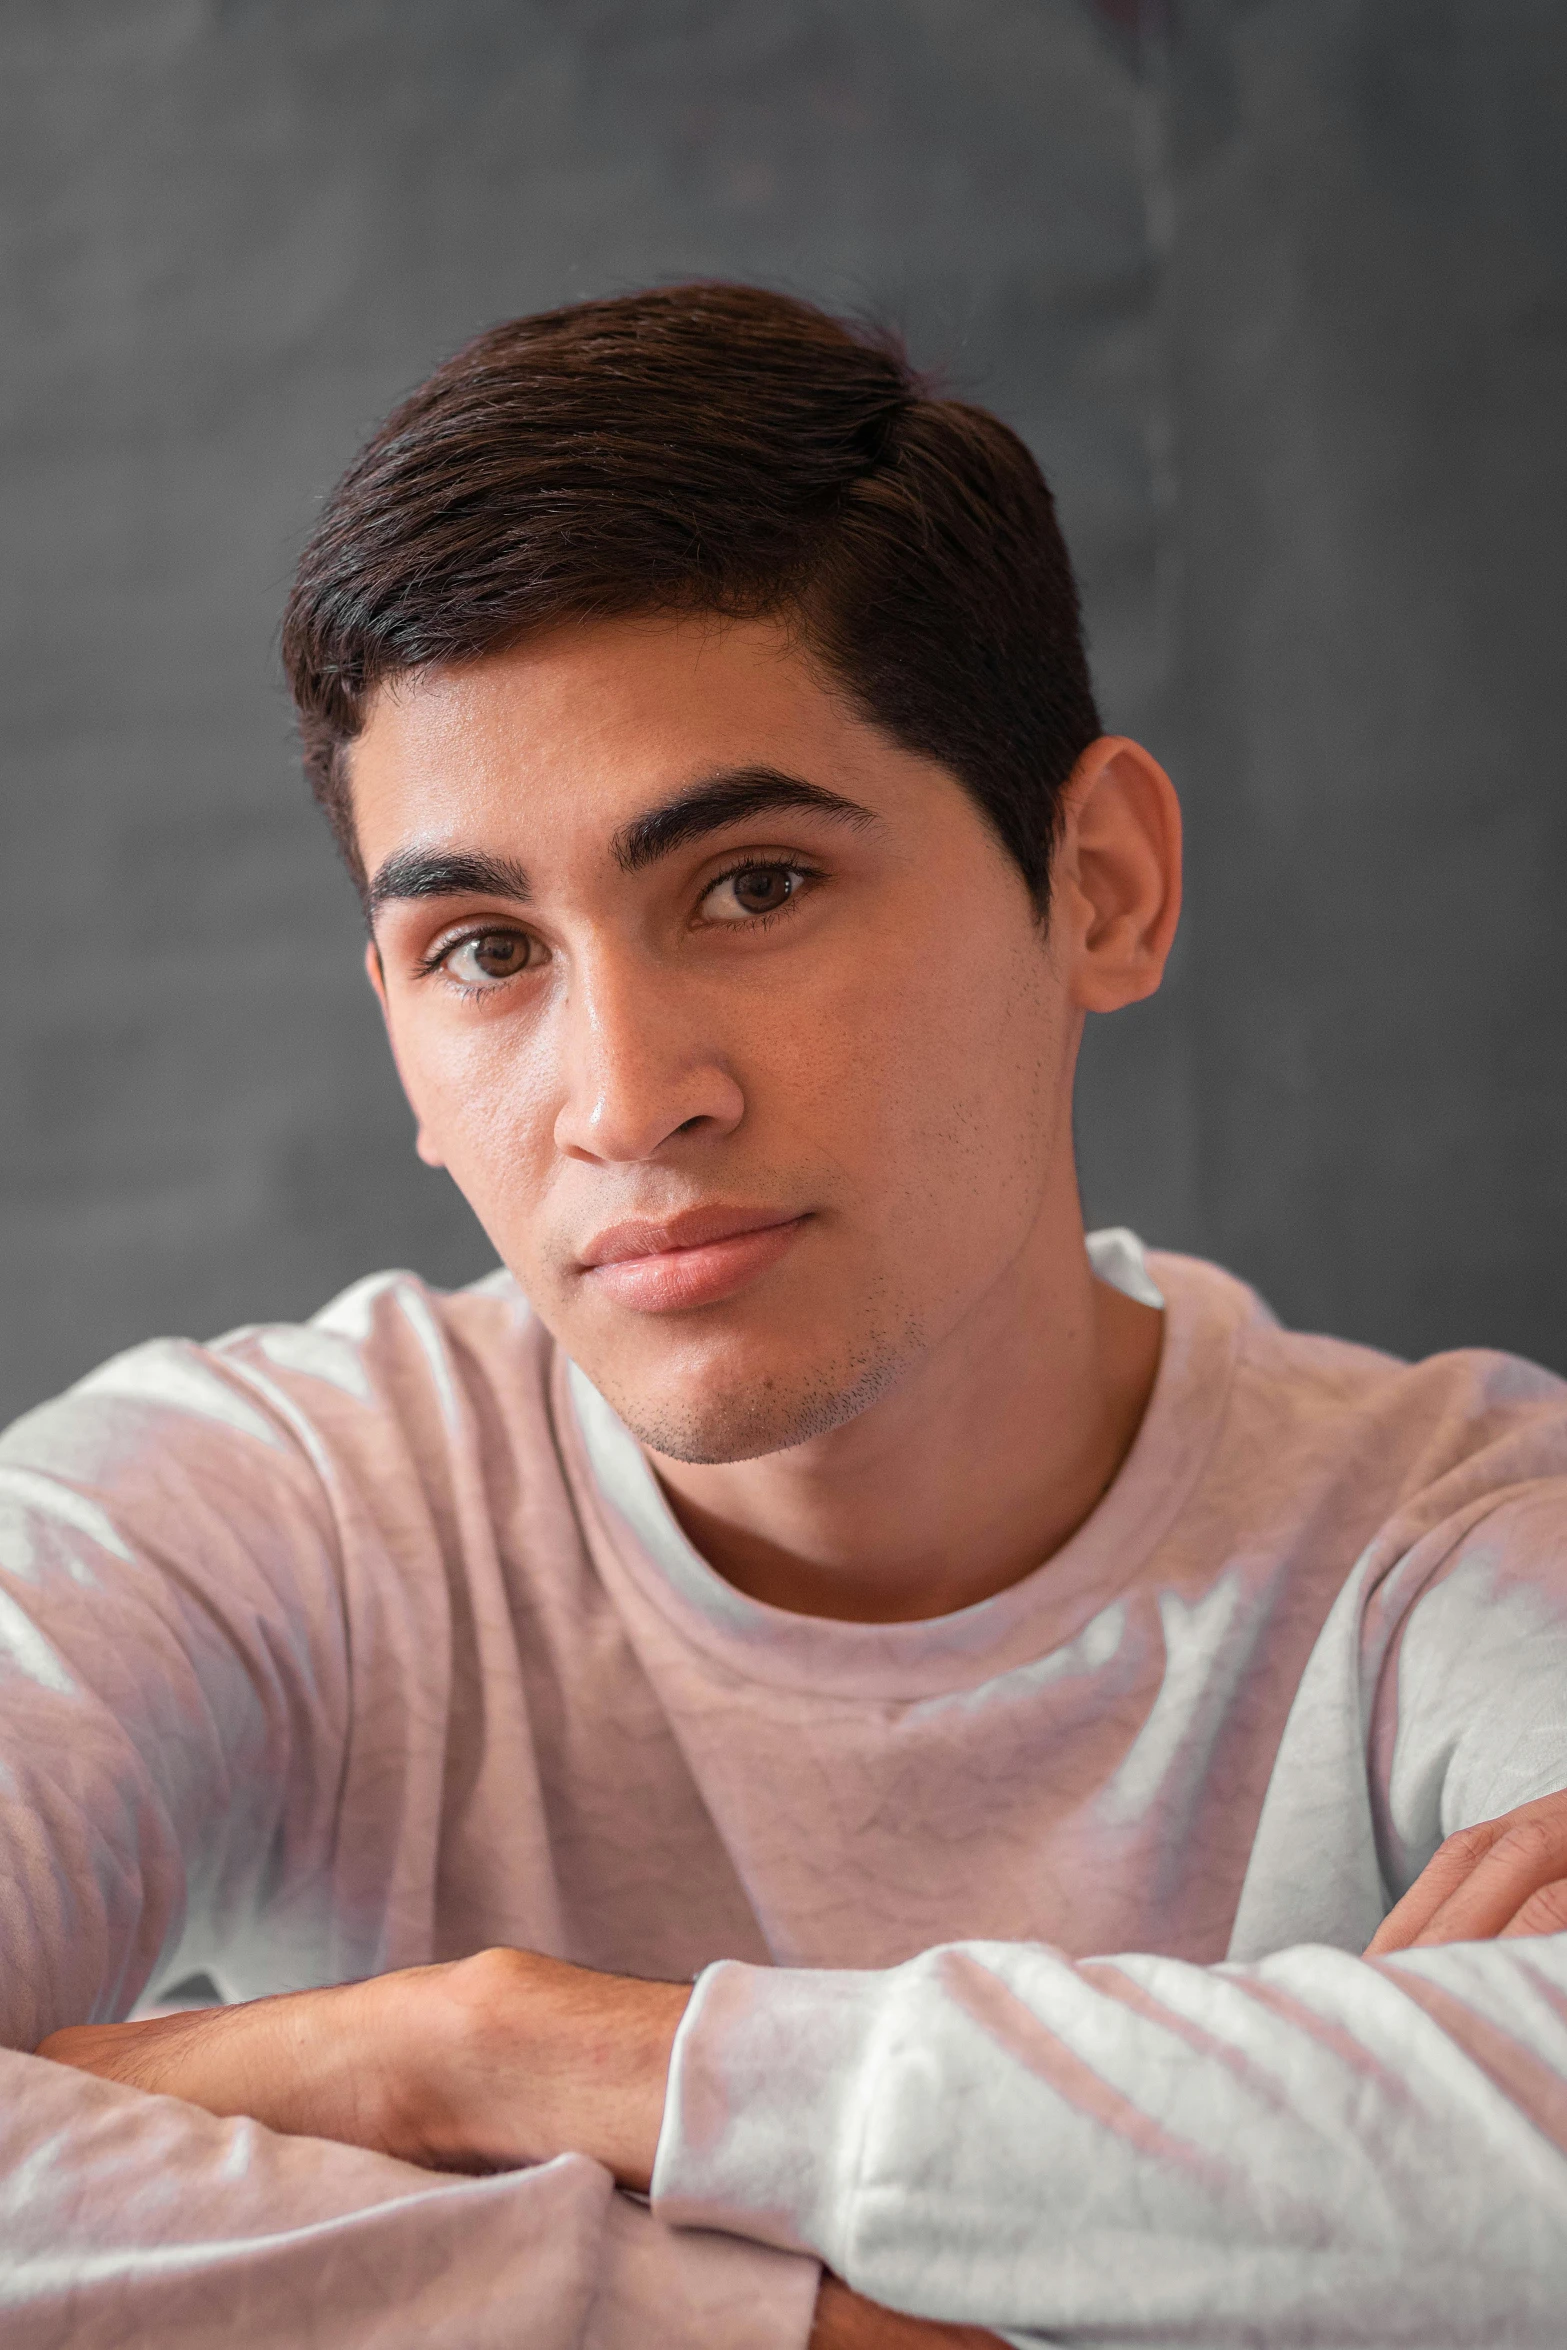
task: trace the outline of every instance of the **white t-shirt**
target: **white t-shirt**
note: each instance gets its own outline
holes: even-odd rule
[[[649,2215],[582,2157],[490,2180],[449,2180],[353,2149],[284,2137],[0,2054],[0,2295],[6,2344],[291,2344],[800,2350],[821,2260],[878,2301],[1040,2342],[1552,2344],[1567,2334],[1567,1935],[1362,1961],[1356,1953],[1447,1832],[1567,1784],[1567,1386],[1509,1357],[1465,1352],[1417,1365],[1280,1329],[1247,1289],[1216,1269],[1099,1236],[1100,1272],[1167,1302],[1164,1354],[1149,1410],[1119,1477],[1073,1540],[1019,1585],[953,1616],[877,1627],[792,1617],[737,1594],[684,1541],[636,1444],[502,1276],[445,1297],[402,1275],[361,1283],[309,1325],[137,1349],[0,1439],[0,2037],[14,2050],[200,1969],[234,1999],[515,1943],[625,1972],[701,1979],[677,2047]]]

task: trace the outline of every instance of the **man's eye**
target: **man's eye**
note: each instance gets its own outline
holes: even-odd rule
[[[517,975],[529,965],[533,943],[527,934],[509,931],[492,931],[470,936],[457,942],[440,958],[449,975],[461,984],[478,987],[493,985]]]
[[[778,911],[797,894],[805,877],[800,868],[774,863],[740,867],[713,884],[704,898],[704,913],[711,919],[734,922]]]

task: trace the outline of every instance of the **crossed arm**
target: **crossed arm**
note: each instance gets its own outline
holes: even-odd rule
[[[406,1970],[357,1983],[134,2023],[66,2028],[48,2037],[38,2053],[122,2084],[184,2098],[220,2116],[246,2114],[277,2131],[334,2138],[436,2169],[488,2172],[578,2151],[599,2160],[623,2186],[645,2192],[650,2184],[673,2040],[690,1994],[689,1987],[606,1976],[524,1952],[497,1948],[448,1964]],[[881,2309],[829,2277],[821,2290],[809,2350],[921,2350],[993,2343],[981,2329],[930,2324]]]
[[[220,2116],[246,2115],[277,2131],[338,2139],[434,2169],[483,2172],[543,2161],[567,2151],[588,2154],[610,2170],[620,2185],[645,2192],[650,2184],[672,2047],[691,1987],[602,1975],[522,1951],[496,1948],[456,1962],[405,1970],[356,1983],[140,2022],[65,2028],[46,2039],[37,2053],[125,2085],[177,2096]],[[994,2337],[976,2328],[930,2324],[886,2311],[827,2277],[819,2296],[809,2350],[926,2350],[993,2343]]]
[[[480,2172],[511,2168],[571,2151],[594,2156],[625,2187],[646,2191],[651,2179],[674,2040],[690,1987],[605,1976],[516,1950],[491,1950],[463,1960],[208,2012],[135,2023],[67,2028],[45,2039],[39,2054],[114,2081],[183,2098],[218,2115],[248,2115],[277,2131],[342,2140],[438,2170]],[[1436,1944],[1567,1931],[1567,1791],[1450,1838],[1374,1937],[1370,1955]],[[979,2328],[928,2323],[885,2310],[828,2277],[818,2303],[810,2350],[954,2350],[995,2341]]]

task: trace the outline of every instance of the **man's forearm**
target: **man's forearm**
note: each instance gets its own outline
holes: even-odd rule
[[[248,2113],[280,2130],[344,2139],[438,2168],[484,2170],[536,2162],[567,2150],[592,2155],[625,2186],[647,2189],[660,2136],[671,2055],[690,1987],[613,1978],[504,1950],[452,1964],[198,2017],[55,2034],[43,2052],[107,2077],[180,2095],[219,2114]],[[993,2068],[998,2034],[1036,2040],[1067,2072],[1047,2140],[1063,2148],[1092,2134],[1094,2108],[1070,2093],[1076,2015],[1099,2007],[1114,2022],[1094,2024],[1098,2079],[1112,2041],[1148,2043],[1126,2080],[1133,2099],[1141,2076],[1164,2082],[1190,2110],[1185,2128],[1195,2143],[1247,2095],[1244,2082],[1196,2054],[1181,2002],[1196,1999],[1209,2038],[1240,1985],[1200,1984],[1204,1970],[1174,1969],[1170,2018],[1163,2025],[1133,1978],[1160,1961],[1072,1968],[1046,1954],[999,1951],[948,2007],[960,2032],[985,2019],[968,2011],[977,1997],[990,2020],[974,2049]],[[1447,1939],[1448,1931],[1519,1933],[1560,1873],[1558,1816],[1567,1798],[1528,1808],[1529,1838],[1493,1840],[1476,1860],[1450,1850],[1429,1877],[1437,1908],[1409,1924],[1407,1938]],[[1163,2128],[1129,2146],[1120,2132],[1029,2200],[1025,2175],[1040,2161],[1040,2137],[986,2198],[1002,2236],[1022,2188],[1031,2258],[1046,2209],[1056,2225],[1088,2182],[1102,2201],[1131,2163],[1125,2195],[1151,2239],[1158,2234],[1155,2193]],[[1342,2138],[1346,2166],[1360,2159],[1350,2122],[1304,2116],[1295,2139],[1277,2102],[1219,2137],[1207,2167],[1174,2164],[1188,2204],[1209,2174],[1230,2176],[1224,2142],[1281,2138],[1277,2189],[1296,2203],[1315,2192],[1323,2136]],[[828,2281],[820,2298],[812,2350],[898,2350],[901,2344],[985,2342],[992,2337],[964,2326],[934,2331]],[[1270,1983],[1240,2003],[1235,2044],[1248,2052],[1245,2079],[1262,2079],[1271,2060],[1256,2041],[1278,2042],[1299,2096],[1332,2067],[1335,2042],[1310,2033],[1312,1999],[1280,1984],[1285,2006],[1299,2007],[1309,2066]],[[821,2067],[852,2061],[852,2051],[831,2055],[832,2031],[815,2030],[786,2118],[800,2151],[825,2164],[810,2109]],[[1437,1984],[1438,2010],[1417,2027],[1422,2056],[1403,2055],[1409,2103],[1447,2044],[1437,2019],[1453,2001]],[[947,2305],[982,2298],[993,2265],[971,2250]],[[745,2232],[747,2195],[730,2168],[719,2225]],[[1269,2274],[1288,2258],[1288,2245],[1259,2221],[1254,2247]],[[1029,1976],[1055,1971],[1059,1978],[1031,2017],[1032,1984],[1008,1985],[1015,1959]],[[1358,2113],[1389,2066],[1357,2069],[1352,2086]],[[939,2255],[944,2229],[938,2212],[917,2235],[922,2259]],[[762,2105],[775,2106],[781,2075],[776,2063],[756,2074]],[[958,2148],[947,2124],[941,2135],[951,2159],[986,2164],[987,2147]],[[985,2109],[998,2127],[1008,2111],[1003,2082],[985,2094]],[[1037,2100],[1046,2077],[1035,2061],[1013,2077]],[[1339,2215],[1348,2251],[1358,2257],[1354,2202]],[[834,2248],[802,2218],[798,2236],[835,2261]],[[1249,2202],[1250,2188],[1237,2173],[1226,2225]],[[1323,2180],[1323,2227],[1343,2194]],[[1202,2249],[1189,2215],[1184,2237],[1189,2263]],[[1229,2278],[1228,2253],[1214,2241],[1215,2278]],[[916,2035],[928,2073],[934,2044],[929,2028]],[[1408,2114],[1380,2157],[1408,2143]],[[1051,2294],[1067,2291],[1066,2270],[1055,2267]],[[1463,1865],[1475,1872],[1474,1894],[1462,1891]],[[1392,2036],[1402,2047],[1410,2026],[1398,2020]],[[872,2285],[896,2295],[897,2274]],[[958,2079],[950,2095],[973,2111]],[[1111,2272],[1096,2262],[1094,2272],[1110,2290]],[[1540,1818],[1557,1842],[1541,1844]],[[1476,2028],[1485,2029],[1483,1986]]]
[[[429,2166],[468,2171],[510,2167],[565,2151],[589,2153],[628,2187],[647,2190],[659,2133],[670,2053],[690,1987],[606,1977],[513,1952],[497,1951],[469,1960],[340,1987],[137,2024],[67,2029],[50,2037],[39,2054],[127,2085],[183,2098],[218,2115],[245,2114],[288,2134],[335,2138]],[[889,2311],[827,2276],[818,2296],[808,2350],[981,2350],[996,2338],[973,2328],[942,2325]]]
[[[810,2250],[867,2297],[994,2329],[1076,2338],[1295,2338],[1347,2346],[1402,2339],[1469,2350],[1484,2340],[1559,2350],[1567,2268],[1567,1938],[1460,1946],[1372,1961],[1308,1946],[1247,1967],[1140,1958],[1074,1962],[1041,1946],[971,1944],[939,1949],[883,1974],[721,1967],[704,1976],[680,2039],[658,2164],[656,2208],[685,2225],[754,2233]]]
[[[591,2343],[594,2350],[690,2350],[698,2342],[752,2350],[803,2350],[817,2278],[815,2264],[721,2237],[662,2228],[585,2161],[514,2170],[504,2177],[443,2177],[318,2137],[278,2135],[0,2049],[0,2241],[4,2246],[4,2350],[107,2350],[144,2342],[165,2350],[209,2350],[220,2329],[225,2350],[264,2350],[329,2339],[333,2350],[428,2350],[435,2341],[481,2350]]]
[[[602,2163],[622,2185],[646,2191],[659,2136],[670,2054],[691,1986],[610,1977],[518,1951],[491,1950],[464,1960],[194,2014],[126,2024],[66,2028],[43,2041],[38,2054],[127,2085],[177,2096],[220,2116],[247,2115],[280,2132],[337,2139],[436,2169],[485,2172],[582,2152]]]

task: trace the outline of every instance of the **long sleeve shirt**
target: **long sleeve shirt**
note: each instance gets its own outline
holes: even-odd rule
[[[305,1327],[247,1329],[206,1348],[166,1341],[118,1359],[0,1439],[0,2033],[0,2302],[7,2344],[233,2343],[800,2349],[821,2261],[890,2306],[987,2325],[1020,2343],[1562,2344],[1567,2327],[1567,1936],[1364,1959],[1355,1954],[1447,1833],[1567,1784],[1567,1387],[1511,1358],[1466,1352],[1415,1365],[1284,1330],[1227,1274],[1106,1236],[1092,1244],[1101,1273],[1166,1305],[1164,1351],[1149,1408],[1120,1475],[1078,1534],[1028,1577],[982,1604],[929,1622],[865,1625],[794,1617],[735,1592],[686,1544],[636,1443],[502,1275],[449,1297],[398,1274],[360,1284]],[[25,2054],[58,2024],[112,2016],[198,1969],[232,2000],[458,1955],[497,1942],[698,1986],[677,2042],[649,2212],[585,2158],[465,2181],[110,2087]]]

